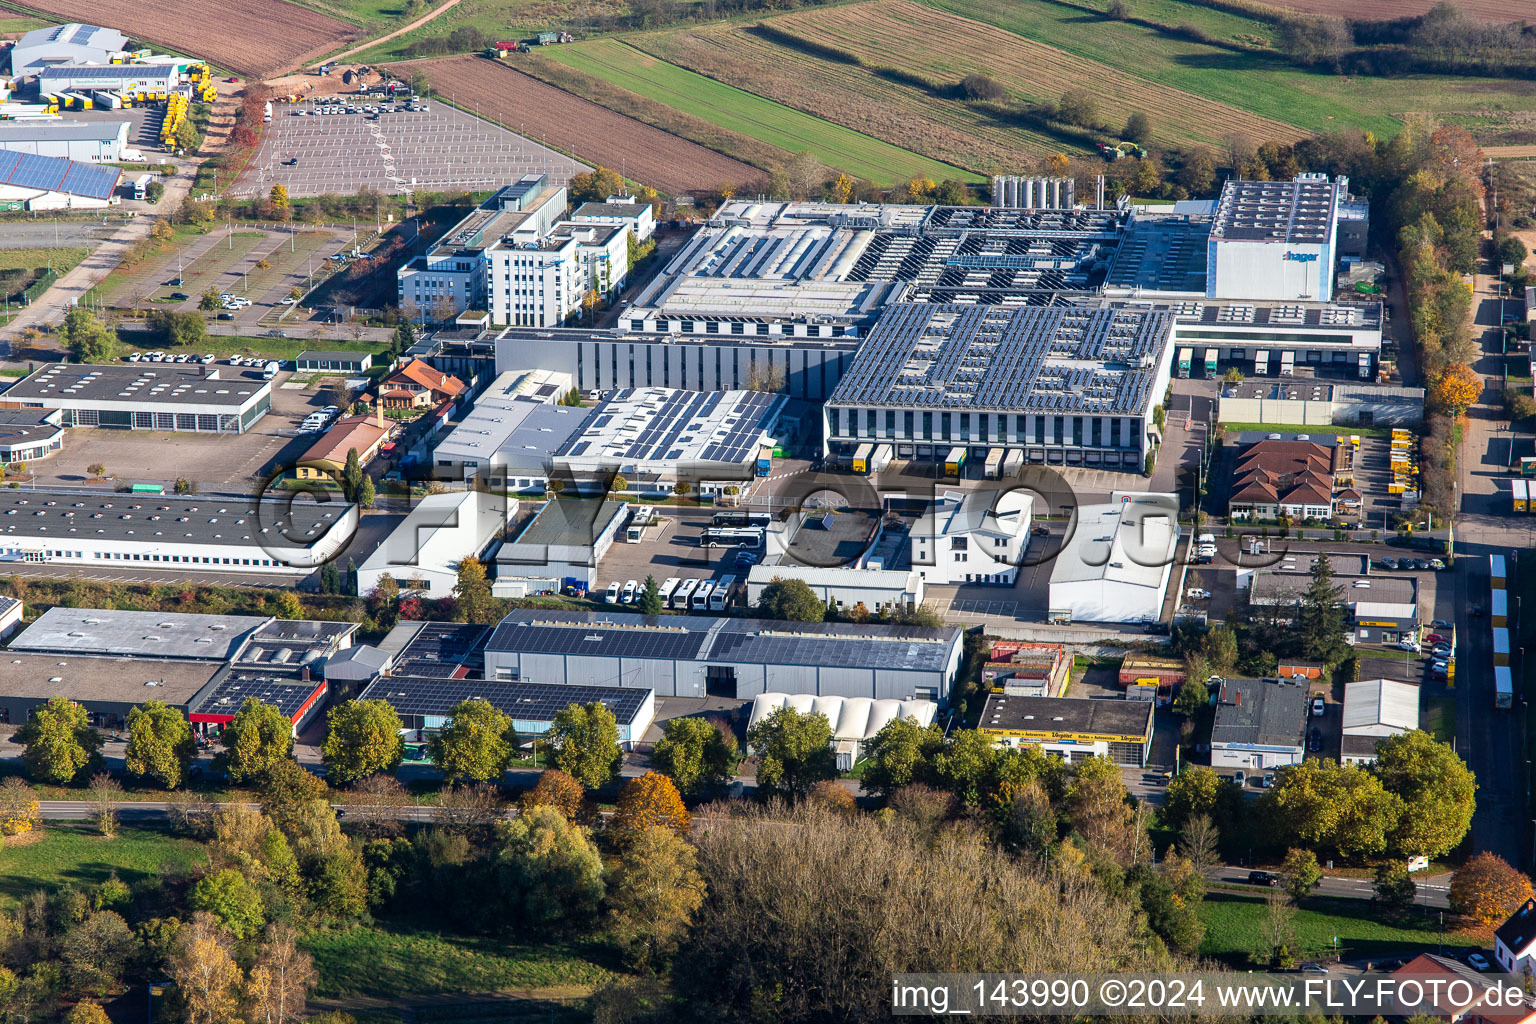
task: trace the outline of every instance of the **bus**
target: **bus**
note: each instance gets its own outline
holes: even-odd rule
[[[732,590],[735,584],[736,579],[734,575],[726,575],[715,584],[709,598],[708,607],[710,611],[724,611],[730,599]]]
[[[959,477],[963,472],[967,451],[965,447],[953,447],[946,456],[945,469],[947,475]]]
[[[689,578],[681,582],[674,591],[671,600],[671,609],[687,611],[689,599],[701,581],[695,578]]]
[[[715,512],[712,518],[712,525],[716,527],[728,527],[766,529],[770,524],[772,520],[771,514],[736,510]]]
[[[1188,347],[1179,348],[1177,374],[1179,378],[1189,378],[1191,374],[1192,360],[1192,349]]]
[[[1214,378],[1217,376],[1219,360],[1217,348],[1207,348],[1204,353],[1204,360],[1205,374],[1207,378]]]
[[[669,608],[671,605],[671,599],[681,582],[679,578],[673,577],[665,580],[659,589],[659,596],[662,608]]]
[[[692,611],[707,611],[709,607],[711,594],[714,588],[714,583],[705,581],[694,591],[690,601],[689,606]]]
[[[751,550],[765,547],[765,530],[760,527],[710,527],[701,532],[700,545],[707,548],[722,547],[737,547]]]

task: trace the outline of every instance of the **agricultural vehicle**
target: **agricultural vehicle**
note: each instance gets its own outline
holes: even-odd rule
[[[1145,158],[1147,152],[1136,143],[1122,140],[1113,144],[1101,143],[1097,147],[1100,153],[1106,160],[1113,161],[1129,156],[1139,159]]]

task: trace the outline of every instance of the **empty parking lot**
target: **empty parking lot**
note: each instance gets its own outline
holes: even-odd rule
[[[591,170],[566,156],[435,100],[425,110],[361,113],[324,113],[317,112],[329,106],[310,102],[280,106],[264,134],[261,147],[232,194],[247,196],[266,194],[274,183],[282,183],[293,197],[309,197],[332,193],[353,194],[366,187],[389,195],[414,189],[438,191],[490,191],[529,173],[546,173],[553,184],[565,184],[573,174]]]

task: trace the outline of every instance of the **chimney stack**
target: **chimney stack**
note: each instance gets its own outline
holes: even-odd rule
[[[380,395],[375,403],[376,413],[376,425],[381,429],[385,428],[382,403],[382,396]]]
[[[307,682],[311,680],[310,669],[309,665],[304,665],[301,670],[301,680]]]

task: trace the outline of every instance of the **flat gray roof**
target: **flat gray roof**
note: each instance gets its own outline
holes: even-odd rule
[[[1416,605],[1418,583],[1410,576],[1380,572],[1367,577],[1335,577],[1334,583],[1339,601],[1345,605],[1368,604]],[[1251,598],[1252,603],[1287,604],[1299,602],[1312,584],[1310,572],[1281,572],[1259,571],[1254,574]]]
[[[266,616],[216,615],[59,607],[51,608],[10,642],[12,651],[92,653],[106,655],[134,655],[173,659],[189,659],[224,662],[241,650],[252,633],[270,621]]]
[[[611,521],[625,511],[627,503],[613,500],[593,501],[555,498],[547,501],[531,521],[516,538],[515,543],[551,546],[591,546]]]
[[[0,652],[0,695],[15,698],[34,698],[40,703],[59,695],[78,702],[96,701],[138,705],[153,698],[175,707],[186,708],[203,688],[226,670],[223,663],[160,660],[151,658],[27,653],[14,649]]]
[[[360,361],[371,359],[371,354],[366,352],[356,352],[329,350],[307,350],[299,353],[297,360]]]
[[[5,392],[5,401],[36,402],[65,401],[72,406],[90,402],[134,402],[172,406],[226,406],[237,410],[261,392],[270,391],[270,383],[262,378],[260,371],[215,364],[168,363],[126,364],[45,364]]]
[[[256,501],[251,498],[212,495],[182,496],[90,492],[0,489],[0,541],[22,537],[63,544],[93,540],[240,546],[281,548],[310,547],[322,539],[354,506],[336,501],[322,504],[305,501]]]
[[[1030,696],[1011,696],[993,693],[986,700],[977,728],[987,730],[1099,735],[1142,741],[1152,732],[1154,702],[1119,699],[1101,699]]]
[[[622,217],[636,217],[641,215],[644,210],[649,204],[633,203],[613,203],[588,201],[575,210],[572,218],[585,216]]]
[[[899,304],[888,308],[861,347],[827,403],[831,405],[941,411],[996,410],[1012,413],[1088,413],[1110,415],[1140,415],[1161,396],[1151,394],[1171,333],[1174,319],[1167,311],[1070,307],[1010,307],[975,305]]]
[[[1298,181],[1262,181],[1230,180],[1224,183],[1211,233],[1213,237],[1220,239],[1287,244],[1325,244],[1332,235],[1338,191],[1335,181],[1310,179]]]
[[[1135,217],[1114,256],[1106,281],[1108,287],[1156,291],[1204,293],[1207,284],[1208,246],[1211,225],[1208,219],[1166,216]]]
[[[1221,685],[1213,723],[1211,744],[1230,744],[1242,746],[1302,747],[1309,690],[1308,680],[1296,684],[1288,680],[1241,678],[1228,678]]]
[[[23,121],[0,122],[0,148],[9,143],[26,142],[69,141],[114,141],[125,134],[129,122]]]

